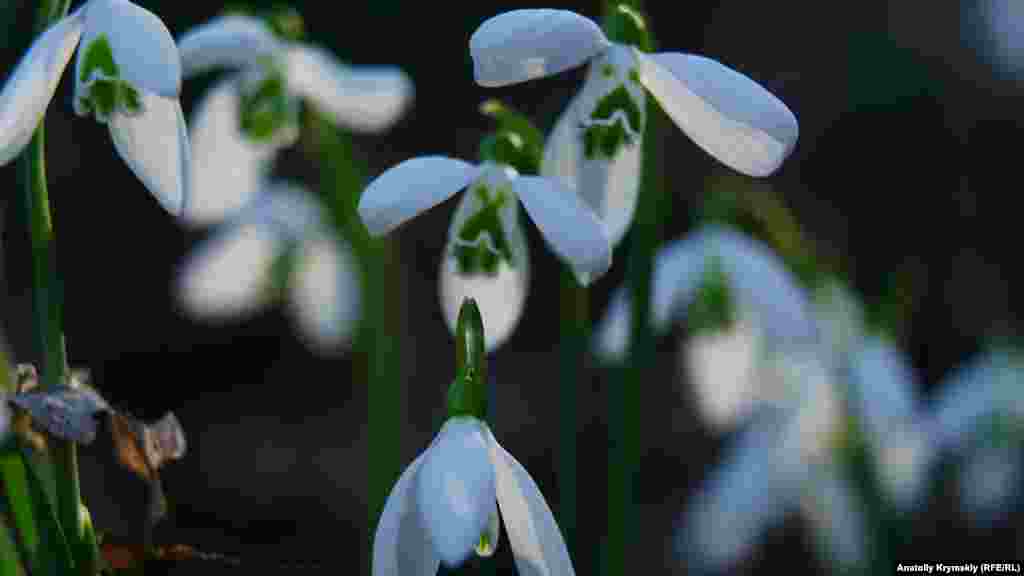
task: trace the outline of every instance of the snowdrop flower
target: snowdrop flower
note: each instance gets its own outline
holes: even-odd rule
[[[360,291],[357,263],[346,244],[339,240],[325,223],[318,201],[306,190],[295,184],[269,183],[262,195],[202,243],[185,261],[179,273],[176,286],[177,296],[187,313],[193,316],[218,320],[255,313],[280,296],[284,297],[308,343],[319,352],[331,352],[350,340],[360,314]]]
[[[0,91],[0,166],[9,162],[28,144],[56,91],[59,81],[77,45],[73,107],[77,115],[90,116],[107,125],[118,154],[167,211],[178,215],[187,205],[190,153],[183,115],[178,98],[181,87],[181,62],[173,39],[164,24],[151,12],[127,0],[91,0],[50,27],[37,38]]]
[[[734,169],[750,176],[766,176],[776,171],[797,143],[798,121],[785,104],[753,80],[709,58],[691,54],[642,52],[646,26],[641,16],[626,6],[618,6],[613,17],[633,46],[611,42],[594,22],[571,11],[546,9],[513,10],[488,19],[473,34],[469,42],[476,82],[484,87],[499,87],[548,76],[589,63],[588,75],[582,89],[558,121],[549,138],[545,152],[544,173],[562,178],[599,214],[614,245],[626,232],[635,210],[640,172],[640,143],[645,124],[646,93],[650,93],[670,117],[696,143],[715,158]]]
[[[216,222],[242,207],[256,194],[276,151],[295,142],[298,136],[299,104],[305,102],[321,112],[338,125],[357,132],[378,133],[390,128],[409,106],[413,95],[413,84],[405,73],[394,67],[347,67],[324,48],[278,37],[264,21],[250,16],[232,14],[216,18],[188,32],[178,40],[185,77],[220,68],[236,71],[218,82],[199,103],[190,125],[195,163],[192,183],[196,198],[188,216],[189,221],[202,225]]]
[[[448,419],[428,448],[406,468],[389,495],[375,532],[373,550],[373,576],[435,575],[442,562],[450,568],[463,564],[475,551],[478,556],[491,556],[498,547],[502,517],[519,574],[551,576],[573,575],[574,571],[563,537],[540,490],[523,466],[499,444],[482,418],[487,409],[485,337],[480,311],[473,299],[465,299],[460,309],[456,332],[456,374],[448,393]]]
[[[731,426],[751,413],[757,405],[779,397],[781,392],[765,374],[772,349],[809,345],[815,341],[816,328],[813,321],[810,296],[769,247],[730,228],[717,224],[707,224],[685,237],[663,247],[655,257],[651,301],[651,322],[656,333],[668,332],[674,320],[689,314],[692,335],[684,341],[684,363],[694,384],[698,407],[706,421],[716,428]],[[593,346],[597,355],[607,361],[622,361],[627,351],[631,320],[630,300],[626,287],[621,287],[613,295],[608,310],[595,328]],[[701,311],[700,318],[694,317],[693,311]]]
[[[604,274],[611,265],[611,249],[604,231],[593,212],[574,195],[565,191],[557,181],[548,178],[521,175],[512,167],[491,162],[476,164],[441,156],[429,156],[409,159],[386,171],[371,182],[361,197],[358,208],[360,216],[372,235],[386,234],[413,217],[446,200],[461,190],[466,189],[453,217],[445,255],[455,260],[458,276],[484,276],[496,283],[495,294],[505,294],[512,299],[505,306],[524,301],[528,266],[527,244],[519,222],[518,203],[522,204],[552,250],[572,267],[579,282],[585,285]],[[499,344],[519,316],[517,312],[504,322],[498,320],[496,324],[503,326],[489,336],[489,350]],[[451,293],[466,293],[466,286],[453,286],[460,281],[442,278],[442,282],[452,282]],[[485,310],[484,320],[489,327],[496,318]]]
[[[1021,487],[1024,443],[1024,364],[1016,353],[1005,350],[993,350],[968,361],[948,375],[939,386],[940,391],[932,409],[927,431],[942,450],[960,452],[964,459],[960,471],[961,504],[965,513],[977,521],[989,520],[1006,513],[1011,504],[1021,498]]]

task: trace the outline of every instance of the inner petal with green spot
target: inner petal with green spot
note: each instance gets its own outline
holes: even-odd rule
[[[101,122],[107,122],[112,114],[118,113],[134,116],[140,114],[144,109],[139,91],[128,82],[120,78],[119,68],[114,60],[113,52],[108,38],[104,35],[99,35],[86,46],[82,47],[83,52],[80,60],[78,81],[73,106],[76,113],[83,116],[92,116]]]
[[[493,188],[478,183],[467,192],[476,196],[477,207],[474,213],[463,222],[457,232],[452,250],[461,274],[480,274],[497,275],[501,261],[514,266],[511,246],[502,222],[501,212],[512,199],[511,191],[504,188]]]
[[[705,268],[704,275],[701,284],[687,314],[687,325],[693,333],[704,331],[718,331],[725,330],[732,326],[736,319],[735,305],[728,283],[728,278],[724,273],[720,258],[716,256],[711,256]]]
[[[263,62],[262,77],[256,82],[243,86],[240,97],[239,124],[242,131],[248,138],[258,142],[268,142],[281,138],[287,139],[289,135],[297,131],[299,123],[299,102],[288,93],[286,81],[283,72],[272,62]]]

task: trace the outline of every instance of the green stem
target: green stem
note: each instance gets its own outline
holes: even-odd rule
[[[643,168],[638,203],[631,231],[627,269],[627,285],[631,295],[631,335],[627,361],[622,367],[621,381],[609,387],[608,408],[608,517],[607,540],[603,548],[602,574],[616,576],[632,573],[631,560],[638,557],[636,547],[640,524],[636,501],[637,497],[636,484],[641,458],[641,408],[642,390],[655,361],[655,340],[649,318],[651,281],[654,257],[660,238],[662,223],[669,213],[668,206],[662,206],[663,194],[657,172],[659,168],[656,154],[661,146],[659,132],[662,121],[660,109],[652,98],[647,98],[647,124],[644,134]],[[640,14],[644,11],[641,0],[621,1],[607,0],[604,5],[606,27],[613,22],[612,14],[618,4],[624,4]],[[645,39],[647,49],[654,49],[653,35]],[[610,38],[614,41],[627,41],[627,38]],[[649,27],[643,31],[650,35]]]
[[[372,238],[357,214],[358,199],[364,187],[366,168],[355,164],[350,137],[335,128],[330,121],[307,109],[307,125],[311,130],[321,176],[321,190],[330,196],[335,222],[347,237],[362,268],[362,321],[355,341],[352,386],[360,384],[367,386],[368,403],[367,408],[369,446],[367,467],[368,493],[367,507],[370,530],[367,535],[368,549],[372,549],[373,531],[391,488],[402,471],[400,433],[404,416],[400,353],[401,283],[397,277],[397,246],[390,237]]]
[[[41,380],[44,387],[51,388],[62,385],[67,364],[62,326],[62,283],[57,271],[55,251],[55,238],[50,211],[45,166],[45,120],[41,120],[27,148],[23,153],[20,160],[24,176],[26,216],[30,233],[33,268],[32,276],[38,352],[41,356]],[[80,523],[80,491],[76,448],[73,442],[59,440],[52,443],[51,452],[54,466],[57,501],[57,517],[77,558],[85,553]],[[71,0],[42,0],[37,14],[36,35],[65,16]]]
[[[572,558],[576,558],[577,499],[577,445],[580,368],[584,362],[586,349],[590,331],[589,290],[579,285],[570,269],[563,267],[560,279],[561,296],[560,349],[561,366],[559,419],[560,427],[560,457],[558,474],[559,496],[559,524]]]

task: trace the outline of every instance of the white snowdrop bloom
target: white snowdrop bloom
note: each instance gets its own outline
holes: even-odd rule
[[[553,75],[588,63],[590,67],[583,87],[556,124],[546,144],[544,169],[547,174],[560,177],[581,195],[600,216],[614,245],[622,238],[632,219],[639,185],[640,143],[645,123],[646,93],[650,93],[675,123],[706,152],[733,169],[751,176],[765,176],[774,173],[793,149],[799,136],[796,117],[778,98],[751,79],[711,59],[693,54],[669,53],[645,53],[635,47],[611,42],[595,22],[571,11],[547,9],[523,9],[502,13],[482,23],[469,39],[476,83],[486,87],[499,87]],[[644,34],[642,17],[628,9],[619,8],[622,21]]]
[[[443,561],[448,568],[460,565],[474,553],[485,557],[493,554],[499,542],[499,511],[519,573],[548,576],[574,575],[574,570],[564,540],[551,511],[536,484],[522,465],[498,443],[485,423],[473,417],[461,416],[449,419],[427,449],[406,468],[390,493],[376,529],[373,547],[373,576],[434,576]]]
[[[194,317],[221,320],[254,313],[279,297],[283,297],[309,345],[318,351],[326,353],[336,350],[350,341],[360,315],[360,291],[358,265],[347,244],[337,238],[324,221],[318,201],[306,190],[297,185],[279,182],[267,184],[266,189],[255,201],[213,233],[187,258],[179,272],[176,288],[177,296],[185,311]]]
[[[959,453],[963,460],[960,469],[961,504],[965,514],[977,521],[984,521],[1006,513],[1022,495],[1020,482],[1024,460],[1024,368],[1018,352],[997,349],[984,353],[959,366],[942,381],[928,421],[928,433],[943,451]]]
[[[520,202],[553,251],[573,268],[580,283],[585,285],[604,274],[611,265],[611,249],[604,231],[593,212],[573,194],[565,194],[558,182],[549,178],[519,175],[511,166],[490,163],[476,164],[441,156],[428,156],[409,159],[389,169],[371,182],[360,199],[358,212],[372,235],[386,234],[408,220],[466,189],[454,216],[449,235],[448,250],[453,253],[465,273],[494,273],[499,262],[525,267],[525,240],[519,224],[517,207]]]
[[[384,66],[351,67],[343,64],[324,48],[277,37],[266,23],[255,17],[233,14],[213,19],[184,34],[178,41],[185,77],[220,68],[234,70],[232,76],[216,85],[200,102],[190,125],[194,156],[203,159],[194,166],[192,183],[196,200],[186,218],[192,223],[206,225],[219,221],[242,207],[258,193],[259,185],[276,150],[294,143],[298,135],[299,102],[304,101],[324,114],[338,125],[357,132],[379,133],[391,127],[410,106],[414,92],[411,79],[399,68]]]
[[[44,31],[33,43],[5,83],[0,94],[0,165],[10,162],[24,149],[44,115],[73,52],[78,47],[75,68],[73,108],[77,115],[92,117],[108,126],[114,146],[119,155],[167,211],[177,215],[185,209],[189,200],[188,179],[190,159],[188,136],[179,100],[181,85],[181,63],[176,45],[168,30],[156,15],[127,0],[91,0]]]

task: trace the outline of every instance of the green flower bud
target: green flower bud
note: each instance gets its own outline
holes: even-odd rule
[[[486,356],[483,323],[479,309],[474,299],[466,298],[462,304],[457,322],[455,338],[456,352],[456,376],[449,389],[448,396],[448,418],[459,416],[470,416],[483,420],[486,414],[487,400]]]

